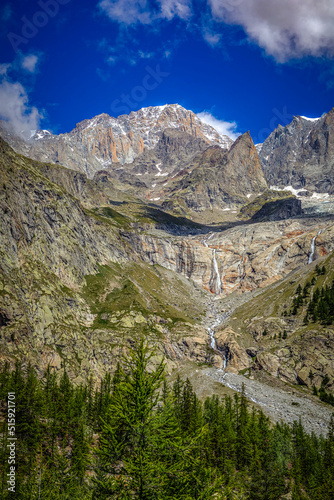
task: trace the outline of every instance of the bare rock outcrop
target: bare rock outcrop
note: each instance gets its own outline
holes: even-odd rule
[[[315,244],[314,259],[327,253],[334,249],[334,229],[330,219],[321,221],[322,231],[319,235],[319,222],[315,219],[300,219],[240,226],[213,235],[205,246],[202,241],[194,237],[190,238],[174,237],[158,237],[153,234],[140,234],[128,233],[124,235],[138,256],[147,263],[158,264],[175,271],[191,279],[206,289],[217,293],[217,282],[220,281],[220,292],[227,294],[236,290],[249,291],[271,284],[283,277],[296,268],[307,265],[312,251],[312,241],[315,237]],[[219,274],[219,281],[217,274],[217,269]]]
[[[265,190],[267,186],[257,152],[249,133],[245,133],[236,140],[229,150],[225,150],[217,146],[212,146],[196,156],[191,162],[186,165],[188,173],[172,186],[170,188],[163,205],[171,209],[174,205],[185,206],[191,210],[199,212],[204,210],[221,209],[238,204],[245,203],[247,197]]]
[[[292,122],[283,128],[280,124],[263,143],[260,153],[260,159],[268,184],[281,187],[290,186],[296,189],[305,189],[322,193],[334,194],[334,108],[317,120],[299,116],[293,118]]]
[[[217,350],[221,353],[223,361],[223,365],[224,369],[228,372],[237,373],[242,370],[251,366],[251,359],[249,355],[247,355],[246,349],[240,345],[240,335],[235,332],[230,328],[228,327],[223,330],[217,332],[215,338],[216,336],[216,342]]]

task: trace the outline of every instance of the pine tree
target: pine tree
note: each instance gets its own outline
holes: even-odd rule
[[[124,360],[124,367],[120,369],[118,382],[115,387],[107,413],[102,432],[100,443],[100,465],[97,471],[96,494],[101,496],[111,494],[118,495],[114,498],[122,498],[123,493],[135,491],[140,499],[149,498],[151,490],[150,481],[154,475],[155,466],[150,460],[149,449],[151,425],[154,410],[159,401],[158,391],[162,380],[164,366],[162,362],[153,372],[148,372],[148,364],[153,355],[148,353],[148,347],[141,338],[140,344],[130,352],[129,360]]]
[[[236,399],[236,404],[239,407],[236,409],[237,417],[237,421],[236,432],[237,436],[236,441],[236,448],[237,454],[238,468],[242,468],[249,464],[251,457],[250,453],[251,453],[250,439],[248,425],[249,416],[248,413],[248,405],[247,400],[245,394],[245,387],[242,383],[242,389],[241,393],[240,398]]]
[[[332,414],[330,422],[329,427],[327,438],[324,445],[324,450],[322,468],[323,466],[323,475],[321,492],[323,500],[329,500],[334,498],[334,414]]]
[[[163,379],[164,365],[162,361],[155,369],[148,369],[153,353],[149,354],[147,345],[142,338],[140,342],[131,352],[128,360],[123,360],[124,365],[120,370],[120,379],[113,393],[102,430],[99,452],[99,462],[96,469],[95,488],[94,498],[111,498],[120,499],[134,497],[142,500],[188,498],[209,498],[215,481],[211,470],[202,463],[203,440],[206,430],[202,428],[189,434],[188,429],[182,430],[172,401],[169,396],[164,406],[160,394]],[[189,416],[193,410],[188,411],[194,402],[192,386],[188,383],[184,388],[183,402]]]

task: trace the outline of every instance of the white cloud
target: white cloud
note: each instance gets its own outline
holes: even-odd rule
[[[203,37],[208,44],[212,47],[214,47],[218,45],[220,43],[222,36],[221,34],[213,32],[212,30],[206,27],[205,26],[202,30],[202,33]]]
[[[175,17],[178,17],[184,20],[189,19],[192,13],[192,7],[191,9],[192,4],[191,0],[159,0],[161,11],[161,17],[165,18],[169,20]]]
[[[139,23],[144,24],[150,24],[152,21],[152,15],[147,0],[102,0],[99,4],[100,9],[112,20],[121,23],[128,25]]]
[[[279,4],[276,0],[208,0],[215,19],[231,24],[241,25],[251,40],[255,42],[264,49],[268,54],[274,56],[280,63],[292,58],[300,58],[309,55],[313,56],[334,55],[334,1],[328,0],[280,0]]]
[[[118,58],[112,55],[111,55],[109,56],[108,56],[106,60],[108,64],[112,65],[116,63],[118,60]]]
[[[39,60],[39,56],[34,54],[30,54],[24,57],[20,52],[19,54],[12,63],[0,63],[0,77],[4,77],[10,74],[15,77],[15,76],[19,75],[22,69],[26,70],[30,73],[35,73]]]
[[[36,107],[29,106],[28,101],[28,96],[23,86],[18,82],[10,82],[5,79],[0,85],[0,118],[6,121],[9,126],[14,129],[15,133],[16,133],[24,138],[30,138],[30,130],[36,130],[40,128],[40,121],[43,117]]]
[[[159,19],[165,19],[170,20],[176,17],[185,20],[191,16],[191,10],[192,0],[158,0],[158,4],[159,8],[152,9],[149,0],[101,0],[98,7],[112,20],[119,23],[127,25],[142,24],[150,24]]]
[[[21,64],[22,68],[30,72],[30,73],[34,73],[37,68],[38,60],[38,56],[33,54],[31,54],[26,56],[22,59]]]
[[[165,20],[169,21],[176,18],[186,21],[193,17],[192,26],[198,23],[193,13],[197,11],[204,24],[201,29],[202,35],[208,44],[213,47],[221,44],[222,30],[222,24],[217,26],[217,22],[242,26],[250,40],[265,49],[266,53],[275,57],[277,61],[284,62],[292,58],[300,58],[308,56],[334,56],[334,0],[289,0],[224,0],[202,0],[200,4],[194,0],[156,0],[154,8],[150,0],[101,0],[99,4],[100,10],[112,20],[125,25],[145,24],[149,25],[159,20]]]
[[[201,121],[211,126],[217,130],[221,134],[229,136],[232,140],[236,140],[239,135],[236,131],[237,126],[236,122],[227,122],[223,120],[220,120],[215,117],[209,112],[204,111],[197,114]]]
[[[97,68],[96,71],[96,73],[100,79],[104,82],[108,81],[110,77],[110,73],[100,68]]]

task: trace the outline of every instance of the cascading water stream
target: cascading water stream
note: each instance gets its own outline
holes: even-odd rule
[[[313,262],[313,258],[315,253],[315,241],[317,237],[317,236],[321,234],[322,230],[320,230],[317,234],[312,240],[311,247],[311,252],[308,260],[308,264],[311,264]]]
[[[207,247],[208,247],[207,241],[213,237],[215,233],[212,233],[208,238],[203,240],[203,244]]]
[[[213,260],[214,268],[216,275],[217,279],[216,280],[216,294],[218,294],[218,296],[221,292],[221,279],[219,273],[218,266],[215,254],[217,250],[213,249]]]
[[[216,342],[214,334],[214,329],[211,327],[208,328],[208,332],[210,339],[210,346],[212,349],[216,349]]]
[[[215,327],[222,323],[225,318],[225,315],[220,316],[222,317],[218,316],[214,324],[207,328],[210,341],[210,348],[217,350],[215,335]],[[216,250],[212,249],[213,266],[216,275],[215,294],[218,295],[221,293],[221,280],[219,272],[218,265],[216,257]],[[203,243],[205,247],[209,248],[207,241],[213,237],[216,233],[212,233],[208,238],[203,240]],[[226,356],[222,361],[222,369],[225,370],[227,363]]]
[[[218,351],[215,337],[215,329],[218,325],[222,325],[224,322],[228,317],[228,313],[222,313],[224,314],[219,314],[216,316],[216,320],[211,326],[207,328],[210,340],[210,347],[215,350]],[[223,354],[221,350],[219,350],[219,354],[222,359],[222,363],[221,370],[225,371],[227,364],[227,359],[226,352],[223,358],[222,355]]]
[[[219,272],[218,265],[216,258],[216,250],[214,249],[212,249],[212,254],[214,270],[216,275],[216,279],[215,294],[219,295],[221,292],[221,280]],[[208,238],[203,240],[203,244],[208,248],[209,246],[207,243],[208,240],[212,238],[215,234],[216,233],[212,233]]]

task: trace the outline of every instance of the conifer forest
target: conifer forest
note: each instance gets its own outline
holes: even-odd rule
[[[9,426],[4,417],[9,392],[16,393],[16,434],[17,438],[16,461],[17,467],[16,498],[54,500],[100,500],[123,499],[159,500],[224,499],[274,500],[288,498],[295,500],[332,500],[334,496],[334,416],[332,417],[326,438],[306,433],[301,423],[296,421],[292,427],[285,424],[273,425],[261,411],[250,406],[243,393],[220,399],[216,396],[208,397],[202,404],[189,381],[184,382],[178,377],[172,385],[166,384],[164,361],[154,367],[151,362],[153,354],[143,339],[131,347],[128,357],[123,359],[112,378],[108,373],[98,387],[93,387],[92,381],[80,386],[74,386],[64,368],[59,378],[49,367],[41,379],[31,366],[24,370],[19,363],[11,372],[7,364],[2,370],[0,377],[1,403],[1,499],[14,498],[7,487],[9,465],[6,446]]]

